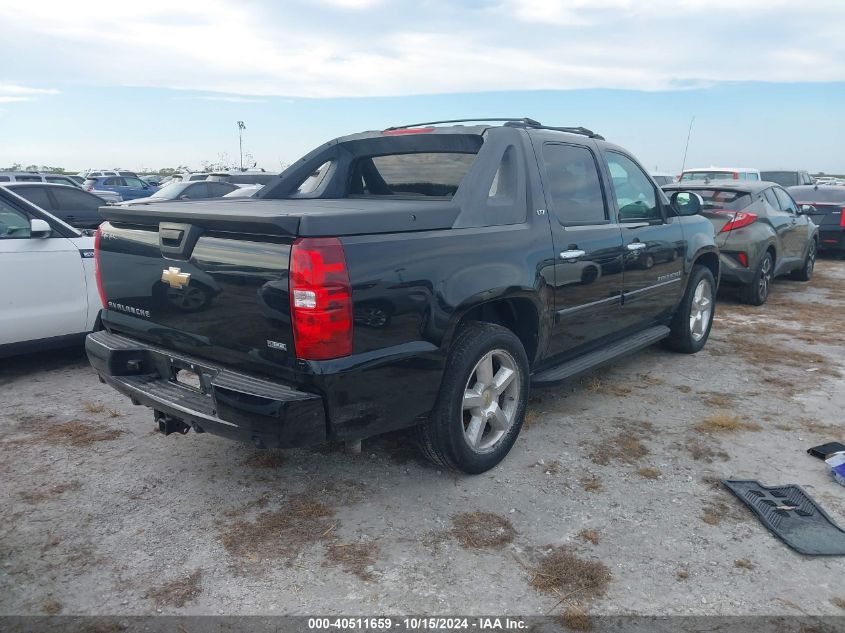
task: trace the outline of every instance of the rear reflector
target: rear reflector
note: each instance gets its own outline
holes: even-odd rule
[[[292,246],[289,281],[290,286],[291,316],[296,354],[299,359],[312,360],[326,360],[350,355],[352,351],[353,325],[352,293],[342,245],[337,238],[298,238]]]
[[[747,254],[744,252],[739,252],[736,256],[738,260],[743,266],[747,268],[748,266],[748,261]]]
[[[721,228],[720,233],[728,232],[732,230],[741,228],[749,225],[756,221],[758,216],[755,213],[724,210],[720,209],[713,209],[712,212],[718,214],[731,216],[732,219],[730,220]]]
[[[382,135],[390,136],[397,135],[404,135],[426,133],[434,132],[436,128],[432,127],[426,127],[422,128],[408,128],[390,129],[382,131]]]
[[[845,227],[845,206],[843,206],[840,212],[840,227]]]
[[[95,278],[99,296],[103,310],[107,308],[107,300],[103,285],[101,271],[100,251],[101,239],[101,229],[97,228],[95,235],[94,245],[95,261]]]

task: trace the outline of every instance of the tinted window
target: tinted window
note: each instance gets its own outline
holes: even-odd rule
[[[657,184],[661,186],[672,183],[674,179],[670,176],[657,175],[652,177]]]
[[[775,194],[773,188],[769,188],[763,191],[763,195],[766,201],[770,207],[774,210],[779,210],[779,204]]]
[[[223,182],[208,182],[209,194],[212,197],[221,197],[237,188],[233,185]]]
[[[754,181],[759,181],[760,179],[757,173],[749,172],[745,174],[747,180]]]
[[[41,182],[43,181],[42,177],[38,176],[28,175],[19,175],[14,177],[17,182]]]
[[[773,188],[781,210],[787,212],[795,214],[797,211],[797,207],[792,199],[783,189],[777,188]]]
[[[0,199],[0,239],[30,238],[30,224],[29,220],[25,215],[14,208],[4,200]]]
[[[684,172],[681,177],[681,181],[698,180],[702,180],[706,179],[713,180],[731,180],[736,179],[736,173],[728,171],[695,171],[691,172]]]
[[[545,144],[543,148],[543,158],[546,183],[547,204],[562,224],[599,224],[607,221],[607,216],[601,183],[595,158],[590,150],[581,146],[554,144]]]
[[[350,187],[350,195],[380,196],[416,196],[451,198],[475,159],[476,154],[464,153],[432,152],[400,154],[367,157],[358,159],[353,169]]]
[[[82,210],[95,212],[105,203],[100,198],[75,189],[55,187],[51,189],[53,196],[56,201],[57,209],[64,210]]]
[[[656,189],[644,171],[626,156],[615,152],[607,152],[607,159],[619,212],[619,221],[626,222],[648,221],[662,219],[662,215],[658,202]]]
[[[10,182],[10,177],[6,176],[0,176],[0,182]]]
[[[191,175],[188,179],[190,181],[199,181],[204,180],[209,176],[206,174],[193,174],[195,175]]]
[[[210,197],[209,190],[209,183],[203,182],[198,182],[187,187],[180,197],[185,196],[191,199],[202,199]]]
[[[821,187],[809,186],[790,188],[790,194],[797,200],[804,202],[818,202],[841,203],[845,204],[845,187],[835,186],[823,186]]]
[[[42,209],[48,211],[52,209],[52,204],[44,187],[20,187],[12,189],[15,193],[26,199]]]
[[[720,209],[737,211],[741,210],[751,204],[752,198],[749,193],[729,190],[711,189],[693,189],[693,191],[701,196],[705,203],[704,209]]]
[[[124,186],[124,182],[122,178],[116,177],[106,178],[103,182],[103,186]]]
[[[75,182],[68,178],[61,176],[45,176],[45,181],[52,183],[65,184],[75,186]]]
[[[765,171],[761,173],[762,180],[773,182],[785,187],[799,185],[799,175],[797,172],[787,171]]]
[[[137,178],[131,177],[127,177],[123,179],[127,186],[132,188],[141,189],[147,186],[147,185]]]

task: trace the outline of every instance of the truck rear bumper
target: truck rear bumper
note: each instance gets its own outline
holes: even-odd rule
[[[91,363],[102,379],[136,403],[153,408],[162,419],[179,421],[199,432],[207,432],[228,438],[252,443],[263,448],[287,448],[326,442],[327,427],[324,401],[319,395],[298,391],[286,386],[222,368],[201,360],[170,353],[136,340],[103,331],[87,335],[86,352]],[[182,371],[197,375],[196,387],[178,381],[177,376]]]

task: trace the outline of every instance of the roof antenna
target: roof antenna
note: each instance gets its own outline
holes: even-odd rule
[[[687,157],[687,154],[690,140],[691,132],[695,118],[695,115],[691,119],[688,131],[688,135],[686,143],[681,172],[685,171],[684,170]]]

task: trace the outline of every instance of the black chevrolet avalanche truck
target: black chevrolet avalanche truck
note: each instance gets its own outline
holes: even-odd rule
[[[408,428],[431,461],[470,474],[494,467],[511,450],[523,423],[530,385],[555,383],[660,341],[673,350],[693,354],[705,345],[711,326],[720,265],[711,222],[697,213],[700,201],[694,193],[678,191],[669,199],[630,153],[586,129],[546,127],[531,119],[431,122],[347,136],[326,143],[292,165],[254,199],[223,199],[105,207],[96,240],[97,281],[103,306],[100,330],[87,337],[86,352],[99,377],[136,403],[151,407],[162,432],[207,432],[269,448],[292,447],[339,440],[357,448],[362,438]]]

